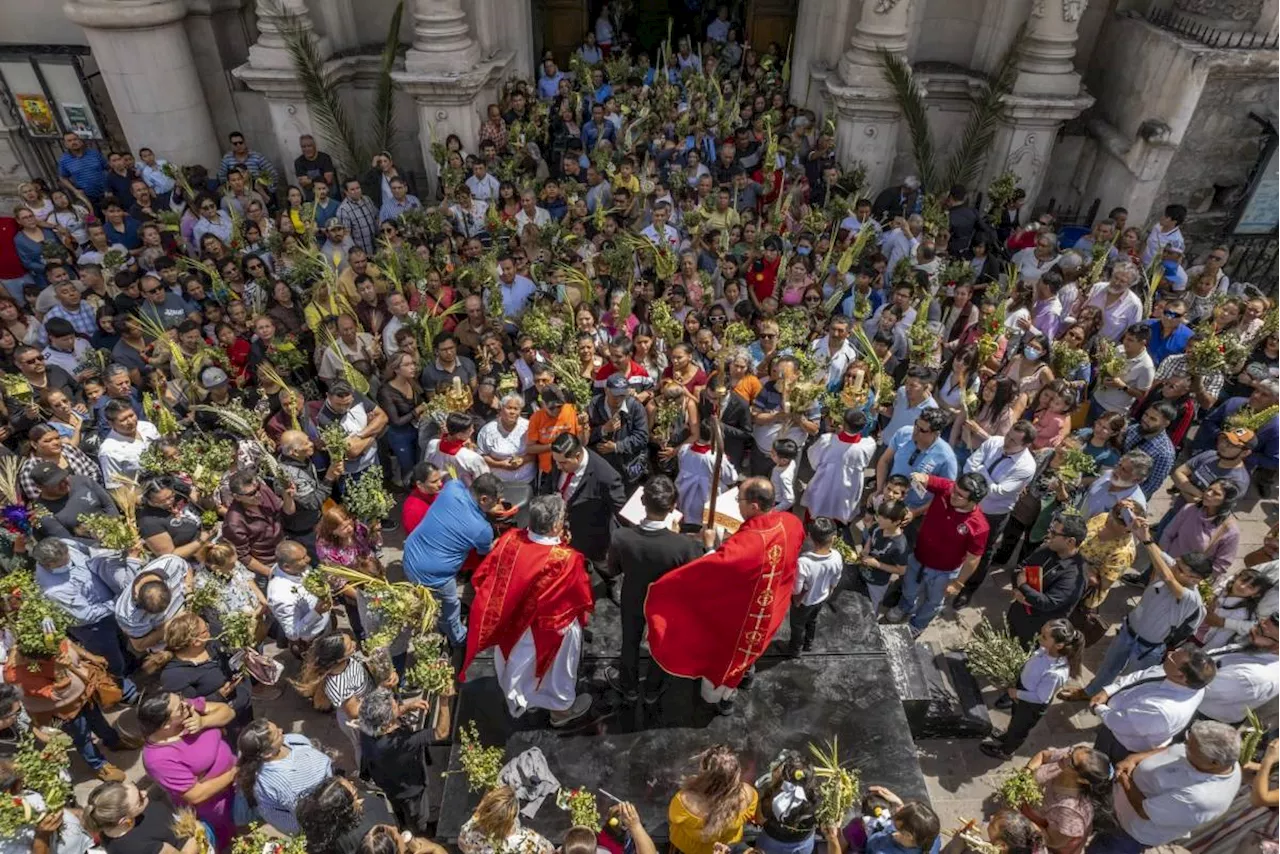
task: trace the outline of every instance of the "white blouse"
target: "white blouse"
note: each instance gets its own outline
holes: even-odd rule
[[[491,421],[482,427],[477,437],[477,447],[484,456],[495,459],[505,460],[518,456],[526,457],[525,464],[515,470],[491,467],[490,472],[503,481],[528,483],[533,479],[535,468],[534,459],[526,454],[528,420],[522,416],[511,431],[504,433],[498,420]]]

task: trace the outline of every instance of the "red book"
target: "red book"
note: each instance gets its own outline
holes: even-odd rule
[[[1030,565],[1023,568],[1026,584],[1034,589],[1038,592],[1042,592],[1042,567],[1039,565]],[[1032,612],[1029,604],[1024,606],[1028,615]]]

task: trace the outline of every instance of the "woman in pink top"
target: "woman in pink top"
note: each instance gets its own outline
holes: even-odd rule
[[[221,728],[234,720],[235,714],[228,704],[208,702],[202,698],[185,700],[175,693],[162,692],[148,696],[139,705],[137,714],[140,728],[146,740],[142,755],[145,770],[170,796],[175,804],[192,806],[198,817],[213,828],[219,851],[228,848],[235,831],[232,810],[237,763],[231,748],[223,738]]]
[[[1065,749],[1046,749],[1036,754],[1026,766],[1043,792],[1043,801],[1035,807],[1023,806],[1020,812],[1042,830],[1045,836],[1045,847],[1049,854],[1080,854],[1090,836],[1095,812],[1109,810],[1112,793],[1111,766],[1104,754],[1085,746],[1077,746]]]
[[[1169,556],[1175,559],[1194,551],[1203,553],[1209,557],[1213,565],[1215,577],[1220,578],[1227,570],[1237,556],[1240,540],[1240,529],[1232,515],[1240,495],[1239,484],[1221,477],[1208,485],[1198,500],[1183,507],[1165,528],[1159,539],[1159,545]]]
[[[1047,448],[1056,448],[1069,433],[1071,426],[1071,415],[1074,408],[1074,399],[1070,388],[1063,380],[1055,380],[1040,391],[1032,419],[1036,434],[1033,444],[1033,449],[1038,451]]]

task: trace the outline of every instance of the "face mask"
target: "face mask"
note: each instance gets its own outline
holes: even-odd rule
[[[1024,350],[1024,356],[1030,360],[1038,360],[1043,354],[1040,349],[1033,347],[1026,347]]]
[[[810,255],[811,251],[811,247],[799,246],[796,250],[797,254],[801,256],[806,256]]]

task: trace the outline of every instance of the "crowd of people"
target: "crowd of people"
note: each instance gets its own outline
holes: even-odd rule
[[[1055,702],[1086,704],[1096,718],[1096,740],[1038,751],[1026,765],[1043,797],[949,840],[931,807],[872,784],[846,826],[819,822],[820,784],[808,757],[785,753],[755,782],[729,747],[707,744],[668,806],[670,845],[684,854],[755,848],[767,854],[851,851],[1135,852],[1176,841],[1195,852],[1268,851],[1277,831],[1277,537],[1246,555],[1236,507],[1276,489],[1280,349],[1275,294],[1227,278],[1228,247],[1200,247],[1190,266],[1179,204],[1145,228],[1118,207],[1067,246],[1051,211],[1024,211],[1022,190],[992,185],[980,210],[972,188],[866,187],[858,166],[837,161],[832,127],[788,100],[782,47],[756,52],[721,8],[654,54],[629,43],[625,10],[607,5],[564,72],[548,54],[535,81],[508,80],[469,153],[456,135],[433,145],[431,192],[383,151],[363,174],[344,175],[308,135],[290,171],[273,164],[236,131],[220,164],[171,164],[154,150],[101,152],[69,133],[55,183],[25,183],[0,295],[0,534],[6,583],[0,757],[61,729],[100,783],[83,803],[48,810],[18,762],[0,758],[0,782],[20,813],[0,852],[224,852],[256,821],[314,853],[441,852],[427,795],[434,698],[405,690],[423,646],[387,619],[385,533],[403,530],[402,576],[439,609],[432,635],[461,674],[489,648],[510,715],[545,714],[550,728],[580,727],[604,699],[581,689],[577,668],[598,597],[620,606],[622,657],[606,674],[611,703],[657,705],[675,677],[701,679],[701,698],[729,716],[770,643],[799,658],[836,619],[836,596],[867,598],[863,612],[918,634],[1005,582],[1009,632],[1034,653],[994,701],[1010,721],[974,748],[1007,763]],[[632,804],[616,804],[607,831],[579,827],[552,841],[523,826],[514,788],[488,790],[456,843],[463,852],[657,850]],[[335,715],[354,761],[349,767],[269,710],[284,689]],[[152,787],[132,783],[106,754],[139,751]],[[1080,658],[1095,643],[1106,651],[1088,682]],[[1140,596],[1115,627],[1106,618],[1128,596]],[[190,809],[200,831],[186,834],[174,815]]]

